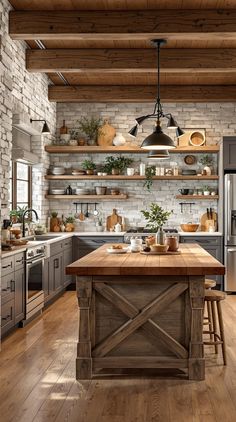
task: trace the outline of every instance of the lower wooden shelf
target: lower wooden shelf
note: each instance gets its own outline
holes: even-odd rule
[[[219,196],[217,195],[176,195],[177,200],[178,199],[182,199],[186,200],[190,199],[203,200],[218,200],[219,198]]]
[[[128,195],[124,194],[114,195],[53,195],[47,194],[46,193],[45,198],[55,200],[55,199],[66,200],[111,200],[124,200],[128,198]]]
[[[144,180],[147,178],[144,176],[136,175],[132,176],[122,175],[109,175],[105,176],[89,175],[78,175],[80,176],[69,175],[65,174],[67,175],[46,175],[45,178],[47,180],[112,180],[116,181],[123,180]],[[177,176],[153,176],[153,180],[209,180],[218,180],[219,176],[217,175],[206,176],[186,175],[179,175]]]

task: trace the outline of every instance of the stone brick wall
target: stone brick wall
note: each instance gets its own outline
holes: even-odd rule
[[[129,195],[129,199],[124,201],[100,202],[99,207],[104,220],[107,215],[111,213],[112,208],[117,208],[119,214],[125,216],[128,226],[145,224],[139,210],[146,207],[151,201],[156,201],[163,206],[174,211],[168,223],[177,227],[181,222],[198,221],[208,206],[217,210],[217,201],[199,200],[194,200],[195,204],[191,208],[184,206],[182,215],[180,201],[174,197],[178,194],[178,189],[186,187],[193,189],[199,189],[205,185],[209,185],[213,189],[217,189],[218,185],[216,181],[200,181],[154,181],[151,193],[144,189],[142,181],[122,181],[118,183],[111,181],[99,182],[95,184],[111,187],[118,187]],[[206,128],[206,144],[213,145],[220,143],[224,135],[233,135],[236,128],[235,118],[236,104],[223,103],[195,104],[172,104],[164,104],[164,110],[172,113],[182,128]],[[152,105],[144,104],[84,104],[62,103],[57,105],[57,128],[58,132],[64,118],[68,127],[76,127],[76,120],[82,116],[93,115],[108,118],[114,127],[125,136],[127,142],[132,141],[127,132],[134,124],[135,117],[147,114],[152,110]],[[79,168],[80,164],[89,155],[80,155],[67,154],[63,155],[50,155],[50,163],[64,165],[68,168]],[[60,213],[67,215],[76,211],[72,201],[50,201],[50,210],[57,209]],[[146,122],[139,132],[136,143],[140,144],[153,128],[151,122]],[[182,168],[186,167],[182,154],[172,154],[170,161],[178,162],[178,166]],[[95,182],[76,182],[71,183],[72,188],[83,186],[93,189]],[[138,168],[141,157],[148,164],[146,155],[134,154],[134,167]],[[90,228],[94,220],[77,224],[79,229]],[[96,156],[91,155],[97,164],[102,163],[106,155],[100,154]],[[65,187],[70,183],[54,182],[49,185],[55,187]],[[174,136],[174,131],[165,129],[165,133]],[[217,156],[214,155],[215,160],[214,167],[217,173]],[[169,167],[169,162],[163,162],[164,167]],[[197,155],[198,161],[202,155]],[[198,162],[197,168],[202,168]]]
[[[56,104],[47,102],[49,81],[47,76],[38,73],[32,74],[28,73],[25,68],[25,55],[26,43],[18,41],[12,41],[8,34],[8,15],[11,7],[7,0],[0,1],[0,107],[0,142],[1,146],[0,157],[0,177],[1,181],[0,189],[1,201],[2,219],[7,217],[9,213],[8,199],[9,187],[9,163],[11,158],[12,138],[12,119],[14,114],[19,114],[23,113],[34,119],[46,119],[49,123],[52,133],[55,132],[56,112]],[[34,203],[39,209],[41,216],[45,206],[44,199],[41,194],[40,186],[43,186],[43,178],[40,178],[40,174],[44,175],[44,167],[48,165],[48,158],[44,151],[43,146],[44,142],[50,141],[53,137],[35,137],[32,142],[33,150],[39,157],[39,164],[36,172],[34,188]]]

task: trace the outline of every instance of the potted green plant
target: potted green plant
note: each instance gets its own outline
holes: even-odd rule
[[[208,185],[204,185],[206,186],[203,186],[203,195],[207,196],[210,195],[210,187]]]
[[[13,224],[16,223],[22,223],[22,220],[23,214],[26,210],[28,207],[27,205],[22,207],[18,206],[17,209],[15,209],[11,210],[9,214],[10,216],[11,221]],[[31,219],[29,215],[25,220],[26,221],[31,221]]]
[[[82,131],[81,132],[87,136],[89,145],[96,145],[97,141],[98,131],[102,123],[102,119],[101,118],[97,118],[92,116],[91,118],[87,117],[81,117],[81,119],[77,121],[78,127],[78,129]]]
[[[153,183],[153,177],[155,174],[155,166],[147,166],[145,170],[145,175],[146,179],[144,183],[144,187],[146,187],[149,192],[151,192],[151,188]]]
[[[207,154],[205,154],[205,156],[204,154],[200,160],[200,162],[203,166],[203,170],[205,171],[206,175],[211,175],[212,173],[212,169],[211,167],[213,163],[213,157],[211,155]]]
[[[77,128],[71,128],[69,131],[69,132],[71,139],[69,141],[69,145],[74,146],[78,145],[78,141],[79,129]]]
[[[150,205],[150,209],[148,210],[141,210],[141,212],[146,220],[147,220],[147,227],[151,227],[149,228],[156,232],[156,243],[163,245],[165,242],[165,238],[163,230],[163,225],[167,222],[169,217],[173,211],[167,211],[162,208],[162,207],[155,203],[151,203]]]
[[[109,157],[106,157],[105,164],[103,168],[104,172],[111,174],[118,175],[123,173],[124,171],[133,161],[131,158],[127,158],[122,156],[115,157],[111,156],[107,156]]]
[[[74,226],[75,218],[73,216],[69,216],[65,218],[65,230],[66,232],[70,232],[74,231]]]
[[[87,175],[93,175],[94,173],[95,168],[96,170],[96,166],[92,159],[87,159],[82,162],[82,168],[85,170]]]
[[[97,220],[96,225],[96,229],[98,232],[102,232],[103,230],[103,222],[101,217],[100,216]]]

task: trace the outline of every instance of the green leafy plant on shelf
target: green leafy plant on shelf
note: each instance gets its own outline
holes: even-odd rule
[[[82,168],[87,171],[88,170],[94,171],[96,168],[96,164],[92,161],[94,160],[88,159],[87,159],[83,161],[82,164]]]
[[[155,166],[147,166],[145,170],[145,175],[146,179],[144,183],[144,187],[146,187],[149,192],[151,192],[151,188],[153,184],[153,176],[155,176]]]
[[[141,210],[141,212],[146,220],[147,222],[147,226],[148,228],[149,226],[152,231],[157,232],[159,228],[162,228],[163,226],[168,220],[173,211],[167,211],[156,203],[151,203],[150,205],[150,209],[148,210]]]
[[[128,158],[121,156],[116,157],[112,156],[108,156],[107,158],[106,156],[105,164],[103,167],[104,172],[108,173],[109,174],[122,174],[125,170],[126,168],[132,164],[133,160],[130,158]]]
[[[78,129],[87,136],[90,141],[90,144],[96,144],[97,137],[99,128],[100,128],[102,124],[102,120],[101,118],[97,118],[93,116],[91,117],[82,117],[77,121]]]
[[[211,155],[207,154],[203,155],[201,159],[198,161],[204,166],[211,166],[213,163],[213,157]]]

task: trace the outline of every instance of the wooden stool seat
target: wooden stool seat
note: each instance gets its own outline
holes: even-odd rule
[[[205,300],[208,301],[220,301],[225,299],[226,298],[226,294],[224,292],[216,290],[207,290],[209,289],[205,290]]]
[[[207,319],[208,319],[207,325],[209,325],[209,331],[203,331],[203,334],[210,334],[210,341],[204,341],[204,345],[214,345],[215,349],[215,353],[218,353],[218,346],[221,345],[224,365],[227,363],[226,358],[226,351],[225,342],[223,321],[221,305],[221,301],[227,297],[225,293],[217,290],[213,290],[205,289],[205,300],[207,307],[208,315]]]
[[[211,279],[205,279],[205,284],[204,282],[205,288],[206,289],[210,289],[215,287],[216,285],[216,281]]]

